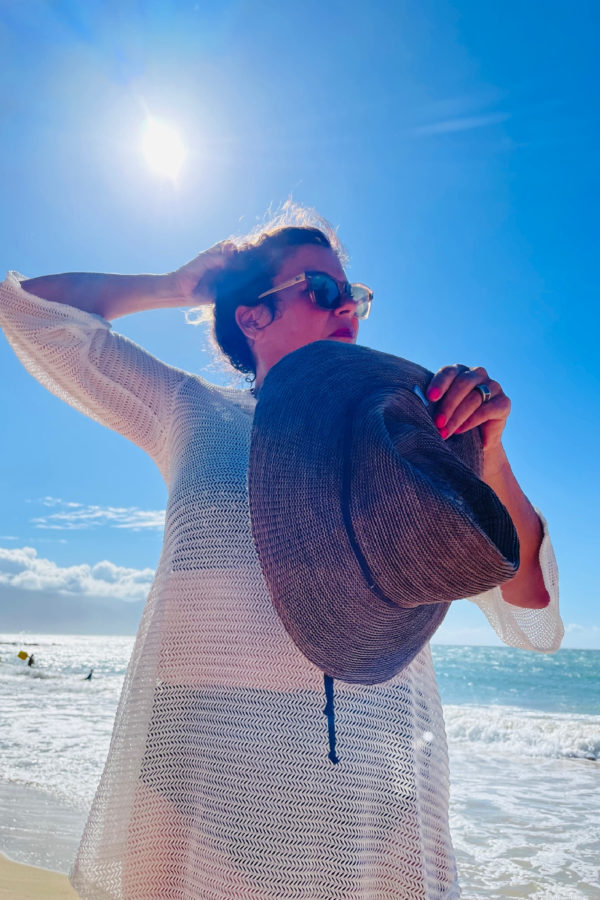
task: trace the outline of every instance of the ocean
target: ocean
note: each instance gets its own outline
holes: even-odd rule
[[[562,650],[553,655],[534,654],[509,648],[437,646],[432,649],[448,734],[451,778],[451,823],[463,900],[514,897],[536,900],[586,900],[600,897],[600,650]],[[0,634],[0,851],[17,860],[66,872],[70,867],[109,746],[112,724],[134,637],[77,636]],[[35,654],[32,668],[18,656],[19,650]]]

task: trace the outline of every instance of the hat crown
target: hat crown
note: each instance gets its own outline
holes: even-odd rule
[[[416,384],[424,395],[432,373],[417,364],[360,346],[324,341],[307,345],[283,358],[268,374],[261,389],[253,425],[248,486],[253,537],[272,600],[289,634],[305,655],[327,674],[349,681],[376,683],[390,679],[409,663],[440,624],[452,600],[482,592],[512,576],[518,565],[518,539],[508,513],[487,485],[480,481],[482,451],[477,429],[443,443],[434,426],[429,410],[412,391]]]

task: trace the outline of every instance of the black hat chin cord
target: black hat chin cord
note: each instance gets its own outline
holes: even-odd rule
[[[337,764],[339,761],[335,751],[336,740],[335,727],[334,694],[333,677],[324,674],[324,683],[326,699],[326,705],[323,711],[328,718],[329,753],[328,756],[333,764]]]

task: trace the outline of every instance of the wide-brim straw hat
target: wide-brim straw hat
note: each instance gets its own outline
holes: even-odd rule
[[[452,600],[476,595],[513,577],[519,566],[519,543],[512,519],[493,491],[481,479],[482,447],[478,428],[442,441],[433,423],[431,411],[414,390],[424,395],[433,374],[415,363],[367,348],[328,340],[311,343],[283,357],[267,374],[258,397],[252,433],[248,482],[252,535],[271,598],[287,632],[304,655],[328,676],[350,682],[373,684],[387,681],[407,666],[440,625]]]

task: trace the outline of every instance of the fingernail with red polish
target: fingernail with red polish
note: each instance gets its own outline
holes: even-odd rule
[[[440,430],[440,434],[443,439],[445,439],[448,437],[448,433],[449,433],[447,428],[441,428]]]
[[[441,395],[440,390],[437,388],[430,388],[427,393],[429,398],[430,399],[434,401],[438,400]]]
[[[443,427],[446,423],[446,420],[444,415],[442,414],[438,414],[440,415],[435,416],[434,420],[437,427],[439,428]]]

